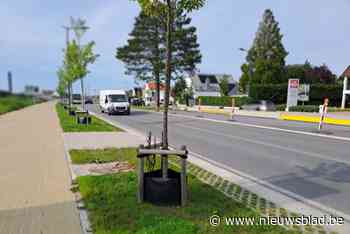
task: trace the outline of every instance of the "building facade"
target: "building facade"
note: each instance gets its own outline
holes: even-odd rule
[[[232,75],[220,74],[208,74],[201,73],[185,78],[187,86],[187,87],[192,89],[193,93],[193,97],[196,98],[202,96],[210,96],[219,97],[221,96],[220,87],[219,85],[221,80],[226,77],[228,78],[229,86],[229,96],[234,96],[238,94],[238,82],[233,79]]]

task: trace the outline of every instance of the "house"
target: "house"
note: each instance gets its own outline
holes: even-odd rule
[[[156,82],[152,81],[145,84],[143,92],[143,96],[145,103],[145,105],[149,105],[154,104],[156,103],[157,95],[157,89],[156,91],[157,86]],[[161,103],[164,102],[165,92],[165,88],[164,84],[160,84],[160,101]]]
[[[229,82],[229,96],[234,96],[238,94],[238,82],[233,79],[232,75],[220,74],[208,74],[201,73],[185,78],[187,86],[188,88],[192,87],[193,93],[193,97],[196,98],[202,96],[214,96],[218,97],[221,96],[219,82],[225,77],[227,77]]]

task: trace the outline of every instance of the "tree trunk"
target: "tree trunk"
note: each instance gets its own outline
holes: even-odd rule
[[[154,65],[154,72],[156,83],[156,104],[157,112],[161,111],[160,110],[160,71],[160,54],[159,43],[160,45],[159,38],[159,29],[157,23],[155,26],[155,55],[157,59],[157,61]]]
[[[160,108],[160,76],[159,71],[156,71],[155,75],[156,81],[156,104],[157,112],[159,112]]]
[[[69,106],[69,110],[71,110],[72,106],[72,94],[73,96],[72,91],[72,84],[73,83],[69,82],[68,87],[68,98]]]
[[[82,110],[85,111],[85,96],[84,85],[83,78],[79,79],[81,80],[81,102]]]
[[[172,40],[171,42],[172,36],[172,9],[171,0],[167,0],[167,41],[166,46],[167,51],[166,68],[166,72],[165,93],[164,107],[163,122],[163,147],[168,150],[168,111],[170,88],[171,73],[172,49]]]

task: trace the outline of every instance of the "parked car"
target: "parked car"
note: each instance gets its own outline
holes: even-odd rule
[[[85,100],[85,104],[93,104],[93,98],[91,97],[86,97]]]
[[[145,104],[146,103],[142,100],[144,99],[138,98],[132,98],[131,100],[131,104],[137,106],[144,106]]]
[[[127,94],[124,90],[101,90],[99,99],[101,111],[102,113],[106,113],[110,115],[112,114],[119,113],[124,113],[128,115],[130,114],[130,105]]]
[[[81,94],[73,94],[72,96],[72,100],[73,104],[81,104]]]
[[[261,100],[255,103],[244,105],[242,107],[243,110],[258,111],[276,111],[276,107],[274,103],[270,101],[266,100]]]

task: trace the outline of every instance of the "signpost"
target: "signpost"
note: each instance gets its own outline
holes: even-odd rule
[[[306,102],[309,101],[310,85],[308,84],[301,84],[299,85],[298,96],[298,101]]]
[[[235,104],[235,100],[236,99],[232,98],[232,109],[231,116],[231,120],[234,120]]]
[[[343,83],[343,93],[342,100],[342,104],[341,108],[344,109],[345,109],[346,103],[346,95],[350,95],[350,90],[347,89],[348,85],[348,77],[345,77]]]
[[[324,104],[320,106],[320,118],[319,126],[318,128],[320,132],[322,130],[325,118],[328,111],[328,107],[329,99],[327,98],[324,99]]]
[[[298,98],[299,83],[299,79],[289,79],[288,86],[288,93],[287,100],[286,111],[289,111],[289,108],[293,106],[297,106]]]

